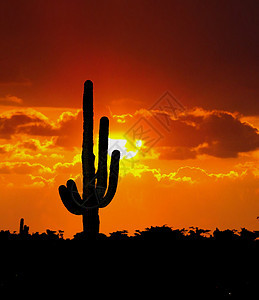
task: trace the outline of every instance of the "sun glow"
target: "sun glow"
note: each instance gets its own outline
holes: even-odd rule
[[[121,154],[121,159],[130,159],[136,156],[138,153],[142,145],[142,141],[141,140],[137,140],[135,141],[135,145],[131,144],[130,142],[125,139],[115,139],[109,138],[108,141],[108,153],[111,157],[113,150],[119,150]]]

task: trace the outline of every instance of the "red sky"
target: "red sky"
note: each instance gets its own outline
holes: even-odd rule
[[[82,121],[81,114],[83,81],[90,78],[94,83],[95,130],[98,131],[99,118],[104,115],[109,116],[111,143],[117,143],[123,153],[118,191],[112,203],[101,211],[101,231],[106,233],[126,229],[132,232],[149,226],[167,224],[176,228],[194,226],[212,229],[216,227],[259,229],[257,217],[259,213],[258,187],[259,129],[259,61],[258,57],[259,35],[259,3],[255,1],[39,1],[8,1],[0,2],[0,176],[1,180],[0,219],[0,228],[17,230],[19,218],[24,217],[33,232],[48,229],[64,229],[67,236],[71,236],[82,229],[80,218],[69,214],[63,206],[58,195],[57,188],[72,176],[80,186],[81,174],[80,158],[82,135]],[[150,133],[155,142],[150,142],[142,135],[142,145],[137,149],[126,143],[137,123],[142,124]],[[168,91],[185,108],[174,113],[166,104],[177,105],[174,98],[161,98]]]

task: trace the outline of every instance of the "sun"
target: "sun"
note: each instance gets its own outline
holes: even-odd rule
[[[136,140],[136,145],[139,149],[142,145],[142,141],[140,140]]]
[[[143,144],[141,140],[137,140],[136,139],[135,144],[131,143],[125,139],[116,139],[108,138],[108,153],[110,157],[112,153],[115,149],[120,151],[121,155],[121,159],[130,159],[136,156],[138,153]]]

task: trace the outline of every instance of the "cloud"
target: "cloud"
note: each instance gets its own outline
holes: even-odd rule
[[[33,134],[32,130],[37,131],[38,129],[38,135],[42,135],[42,128],[49,133],[45,135],[50,135],[50,131],[52,130],[52,126],[48,120],[48,118],[42,114],[34,110],[30,109],[24,109],[26,110],[15,111],[11,111],[5,112],[0,115],[0,138],[10,139],[12,135],[19,133],[23,133],[25,134],[29,133]]]
[[[181,160],[192,159],[196,158],[197,153],[196,152],[196,151],[190,148],[186,147],[157,147],[157,151],[159,154],[159,159],[166,160]]]
[[[81,148],[82,126],[82,112],[83,111],[79,110],[77,112],[73,113],[69,112],[65,112],[61,114],[56,123],[57,131],[56,129],[57,138],[55,141],[55,145],[58,146],[70,149],[77,146]]]
[[[58,173],[65,174],[77,174],[75,175],[81,174],[82,168],[81,162],[77,162],[65,163],[58,162],[53,166],[53,170]]]
[[[33,109],[24,109],[22,110],[16,110],[5,112],[0,115],[0,138],[5,139],[11,139],[12,135],[18,135],[16,134],[33,136],[50,137],[56,137],[54,144],[58,146],[70,148],[80,145],[81,138],[80,133],[80,128],[82,121],[82,114],[79,109],[76,113],[66,112],[62,113],[59,117],[55,123],[51,121],[43,114]],[[36,150],[37,145],[35,143],[27,143],[25,146],[33,148]]]
[[[200,133],[204,135],[204,141],[205,145],[199,148],[198,152],[201,154],[207,154],[218,157],[226,158],[231,157],[237,157],[239,153],[243,152],[247,152],[255,150],[259,147],[259,136],[257,128],[253,127],[247,123],[241,122],[239,118],[232,115],[232,114],[224,112],[212,112],[210,115],[203,118],[201,123],[198,126]]]
[[[194,183],[194,182],[213,181],[217,181],[221,179],[236,179],[242,177],[247,172],[242,172],[238,173],[237,171],[232,170],[226,173],[210,173],[203,169],[199,167],[184,166],[177,169],[177,171],[169,174],[170,175],[165,176],[161,176],[162,180],[165,177],[169,178],[169,179],[174,181],[174,180],[186,178],[190,178],[190,181]]]
[[[156,146],[157,151],[159,151],[161,159],[188,159],[193,158],[203,154],[221,158],[232,158],[236,157],[241,153],[253,151],[259,148],[259,136],[258,129],[254,127],[250,124],[241,120],[239,115],[223,111],[219,111],[215,110],[211,111],[206,111],[200,108],[198,109],[190,110],[183,113],[179,114],[177,119],[173,118],[170,118],[171,125],[169,133]]]
[[[171,115],[162,110],[149,111],[144,109],[139,110],[132,114],[113,115],[113,119],[122,124],[126,130],[128,118],[137,121],[140,116],[148,119],[148,124],[152,125],[151,130],[156,130],[162,133],[163,137],[154,145],[154,151],[160,155],[159,158],[165,160],[177,160],[194,159],[200,155],[208,155],[221,158],[232,158],[237,157],[240,153],[244,153],[255,150],[259,148],[259,134],[257,128],[242,119],[242,116],[224,111],[216,111],[218,110],[206,111],[201,108],[197,108],[180,113],[175,119],[175,114]],[[15,135],[25,135],[30,136],[34,139],[37,137],[45,137],[52,140],[50,147],[59,147],[70,149],[81,146],[82,130],[82,111],[80,110],[74,113],[67,111],[62,113],[56,121],[52,121],[43,114],[33,109],[23,109],[19,110],[13,110],[0,114],[0,138],[5,139],[10,139]],[[170,119],[170,130],[162,132],[151,116],[163,115]],[[24,143],[23,147],[36,151],[41,148],[40,144],[32,141]],[[145,146],[145,139],[143,143]]]
[[[16,97],[17,96],[6,95],[5,97],[1,97],[0,100],[0,106],[20,106],[23,102],[24,101],[20,98]]]
[[[5,146],[0,146],[0,154],[5,154],[9,151],[7,151]]]
[[[48,161],[51,159],[55,161],[57,160],[59,161],[64,159],[64,155],[60,153],[59,154],[60,150],[54,146],[54,141],[52,137],[49,141],[48,139],[28,138],[27,136],[19,137],[19,139],[15,139],[9,140],[9,143],[2,144],[0,147],[1,160],[17,162],[18,161],[27,161],[42,162],[44,158]],[[64,153],[64,150],[61,152]]]
[[[141,109],[130,115],[131,121],[129,124],[129,114],[113,115],[114,119],[123,124],[126,132],[129,126],[133,128],[140,118],[147,120],[147,128],[144,129],[149,132],[149,136],[153,136],[152,133],[160,133],[163,137],[153,147],[156,152],[160,154],[159,158],[165,160],[177,160],[194,159],[199,155],[208,155],[221,158],[236,158],[240,153],[244,153],[255,150],[259,148],[259,134],[258,129],[245,119],[241,114],[218,110],[206,110],[199,107],[175,113],[175,111],[168,111],[162,108],[153,110]],[[145,145],[144,133],[142,139]],[[253,124],[256,123],[253,119]],[[161,125],[164,123],[166,126]],[[138,138],[141,139],[140,135]]]
[[[31,183],[27,183],[23,186],[26,188],[42,188],[48,185],[53,186],[53,185],[55,178],[55,177],[47,179],[42,176],[36,175],[38,176],[35,176],[30,174],[28,175],[31,180]]]
[[[165,184],[180,183],[191,183],[191,184],[204,182],[205,181],[209,182],[213,181],[215,182],[220,180],[227,179],[233,180],[247,176],[250,172],[250,168],[243,169],[237,168],[226,173],[212,173],[208,172],[202,168],[198,167],[186,166],[181,167],[176,170],[169,173],[163,173],[160,169],[156,168],[152,168],[146,165],[140,163],[136,163],[133,168],[129,168],[124,174],[124,176],[131,175],[135,177],[141,177],[145,176],[149,174],[158,181]],[[253,170],[252,174],[255,176],[259,175],[259,171],[257,174]]]
[[[38,140],[32,139],[25,141],[21,143],[21,146],[26,149],[32,150],[33,151],[42,150],[43,147],[41,147],[41,143]]]
[[[53,173],[53,172],[50,168],[43,165],[39,163],[32,163],[32,164],[28,162],[0,162],[0,174],[36,174]]]
[[[119,123],[126,123],[126,119],[128,118],[132,118],[134,116],[128,113],[126,114],[118,115],[112,114],[112,117]]]

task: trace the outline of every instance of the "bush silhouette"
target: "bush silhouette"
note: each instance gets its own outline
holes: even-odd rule
[[[128,232],[127,230],[121,230],[123,231],[118,231],[110,233],[110,235],[109,239],[114,240],[127,240],[129,239]]]

